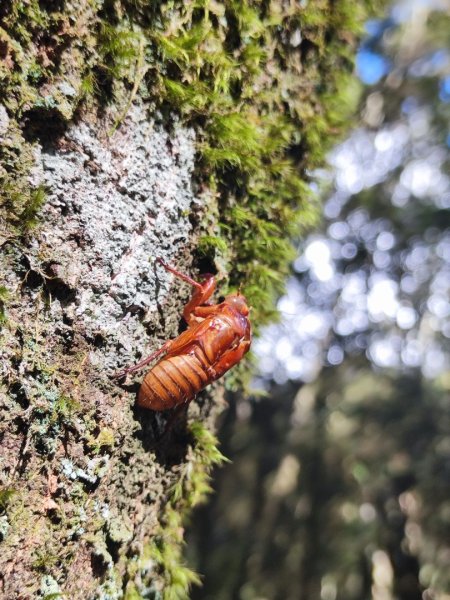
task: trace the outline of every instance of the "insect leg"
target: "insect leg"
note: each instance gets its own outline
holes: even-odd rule
[[[201,290],[197,288],[194,292],[190,301],[186,305],[183,311],[183,316],[187,323],[196,322],[195,317],[201,316],[196,313],[197,309],[204,305],[214,292],[216,285],[215,277],[209,274],[205,276],[204,282],[200,285],[202,286]],[[206,308],[215,308],[208,305]]]
[[[202,306],[198,306],[194,308],[193,312],[195,316],[199,317],[204,318],[218,312],[218,305],[204,305]]]
[[[168,351],[171,344],[172,344],[172,340],[169,340],[159,349],[154,352],[148,357],[144,359],[135,365],[127,368],[122,371],[115,374],[114,378],[120,379],[142,368],[151,362],[164,353]]]
[[[165,269],[184,281],[197,288],[202,291],[202,284],[196,281],[172,267],[166,263],[159,257],[155,261],[162,265]]]
[[[197,282],[188,276],[178,271],[164,262],[161,258],[156,258],[157,262],[162,265],[165,269],[193,286],[195,290],[191,299],[185,307],[183,311],[183,316],[186,322],[189,324],[195,319],[195,309],[201,305],[204,305],[212,295],[216,287],[215,277],[211,274],[204,274],[202,283]]]
[[[214,379],[218,379],[220,377],[241,360],[245,353],[249,350],[251,342],[250,339],[243,338],[237,347],[224,353],[218,362],[214,366],[215,375]]]

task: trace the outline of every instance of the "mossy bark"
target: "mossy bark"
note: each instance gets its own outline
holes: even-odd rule
[[[53,2],[25,0],[4,2],[0,8],[0,178],[2,182],[0,236],[0,300],[2,371],[1,387],[0,596],[6,598],[182,598],[195,576],[180,563],[181,515],[207,491],[207,468],[222,459],[207,431],[224,405],[221,385],[189,405],[188,421],[202,420],[204,427],[190,426],[182,418],[165,443],[153,447],[166,418],[135,408],[137,382],[119,386],[111,375],[179,333],[181,309],[190,292],[154,263],[157,255],[187,271],[216,270],[222,278],[231,270],[231,286],[243,282],[255,308],[256,323],[269,317],[292,250],[283,237],[317,214],[308,194],[306,170],[320,163],[325,146],[345,114],[346,95],[339,86],[351,67],[349,58],[362,22],[373,2],[366,0],[357,11],[349,0],[292,3],[213,2],[147,3],[80,0]]]
[[[141,103],[134,105],[120,130],[110,137],[104,134],[111,122],[92,116],[70,126],[58,145],[46,148],[36,143],[33,176],[38,185],[45,184],[47,195],[36,230],[19,240],[10,237],[4,240],[1,267],[8,296],[2,332],[2,349],[4,384],[1,391],[2,417],[2,487],[11,492],[7,508],[1,558],[5,598],[44,596],[50,575],[70,597],[120,597],[127,569],[127,557],[138,554],[156,527],[170,489],[183,473],[190,438],[181,430],[169,446],[151,449],[163,425],[152,412],[135,410],[135,385],[118,386],[112,374],[177,335],[183,302],[189,294],[187,286],[180,286],[153,262],[157,255],[189,271],[197,237],[189,218],[206,203],[190,190],[194,153],[194,132],[173,123],[171,134],[156,124]]]

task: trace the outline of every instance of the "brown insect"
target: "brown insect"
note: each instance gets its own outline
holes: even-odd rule
[[[120,377],[132,373],[159,358],[157,362],[145,376],[138,395],[138,404],[143,407],[159,411],[181,406],[189,402],[203,389],[212,382],[216,380],[242,359],[243,355],[248,351],[251,343],[251,329],[248,317],[249,311],[245,297],[240,293],[229,295],[219,304],[209,304],[208,300],[216,288],[215,276],[208,274],[203,276],[202,284],[181,273],[158,258],[157,262],[174,275],[191,284],[196,289],[184,309],[183,316],[189,327],[175,339],[167,341],[161,348],[139,363],[120,373]]]

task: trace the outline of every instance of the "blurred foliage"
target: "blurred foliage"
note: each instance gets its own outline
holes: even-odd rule
[[[291,384],[273,389],[269,398],[254,404],[251,417],[245,418],[245,403],[233,406],[224,425],[225,453],[233,458],[233,464],[218,473],[218,492],[210,508],[199,514],[191,533],[190,548],[196,547],[196,569],[205,574],[204,589],[193,594],[195,598],[226,600],[233,598],[266,598],[272,600],[307,600],[324,597],[339,600],[361,600],[369,598],[397,598],[401,600],[420,600],[424,589],[431,588],[426,598],[444,598],[441,594],[450,587],[448,566],[450,527],[448,516],[449,478],[449,441],[448,392],[443,381],[432,383],[415,373],[400,377],[390,374],[374,374],[367,364],[355,362],[324,369],[317,383],[304,385],[299,391]]]
[[[406,18],[368,24],[372,34],[361,50],[379,55],[388,66],[381,81],[367,89],[361,112],[366,134],[357,139],[362,156],[372,133],[410,129],[411,135],[378,180],[358,187],[336,211],[330,199],[325,205],[328,233],[338,221],[347,232],[341,244],[352,243],[357,251],[334,261],[337,282],[352,274],[363,273],[366,281],[377,271],[400,283],[405,276],[419,285],[400,288],[408,307],[417,312],[417,326],[368,312],[370,318],[363,331],[345,334],[330,327],[324,339],[316,379],[302,384],[280,376],[281,386],[269,381],[266,398],[233,398],[222,429],[223,451],[233,462],[217,474],[217,493],[209,506],[198,511],[190,536],[191,561],[204,577],[204,588],[195,592],[193,598],[221,600],[448,600],[450,592],[450,462],[449,373],[441,368],[422,369],[422,365],[407,360],[384,368],[370,347],[371,336],[376,335],[389,346],[392,334],[402,342],[417,341],[433,362],[432,346],[437,339],[444,353],[449,333],[444,313],[434,314],[430,307],[432,294],[439,291],[435,276],[448,274],[447,245],[443,243],[448,225],[445,169],[448,164],[448,127],[449,99],[445,93],[449,17],[445,12],[429,13],[422,2]],[[296,276],[305,294],[310,293],[309,305],[338,317],[340,308],[323,296],[320,278],[316,280],[309,270],[300,267]],[[391,232],[393,243],[376,246],[381,233]],[[275,357],[277,326],[273,326],[273,345],[266,355]],[[340,349],[339,360],[329,360],[331,347]],[[426,164],[437,167],[427,179]],[[271,372],[276,379],[281,357]],[[381,315],[386,299],[379,297]],[[396,6],[407,12],[408,2]],[[338,302],[340,293],[329,294]],[[295,318],[289,325],[293,334]]]

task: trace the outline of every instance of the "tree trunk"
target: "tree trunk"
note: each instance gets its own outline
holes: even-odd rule
[[[135,104],[122,127],[109,138],[105,133],[112,122],[92,116],[70,126],[55,148],[37,146],[33,177],[36,185],[45,184],[48,193],[39,228],[25,243],[4,240],[1,269],[10,298],[2,340],[4,387],[1,394],[3,486],[11,495],[0,561],[5,598],[33,597],[40,588],[42,594],[61,589],[51,582],[64,580],[64,593],[73,598],[98,597],[100,587],[107,591],[126,575],[126,556],[141,551],[150,533],[155,530],[170,487],[178,480],[185,465],[185,448],[155,453],[152,446],[162,426],[151,412],[134,409],[136,385],[118,385],[112,374],[177,335],[183,303],[189,292],[154,262],[157,255],[187,271],[195,245],[195,233],[188,216],[204,204],[190,189],[194,157],[194,135],[191,129],[176,125],[170,134],[149,118],[143,103]]]
[[[181,561],[182,516],[207,490],[208,468],[222,459],[208,430],[224,405],[221,384],[189,405],[189,416],[179,420],[163,442],[157,443],[168,418],[135,407],[139,376],[123,384],[113,378],[115,372],[153,351],[179,332],[181,310],[191,292],[155,263],[156,256],[195,276],[200,264],[199,245],[203,252],[202,267],[230,273],[233,286],[244,281],[256,325],[269,317],[292,252],[285,236],[311,220],[316,211],[307,201],[306,169],[321,163],[325,146],[344,114],[338,79],[350,68],[347,45],[356,43],[355,31],[373,2],[365,0],[356,20],[351,0],[288,7],[281,3],[159,3],[92,1],[5,1],[0,8],[0,141],[1,218],[0,303],[2,373],[0,443],[0,596],[5,599],[54,598],[182,598],[196,577]]]

